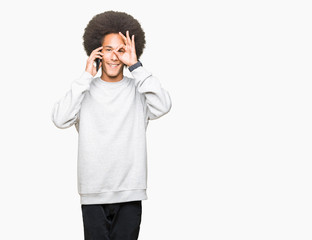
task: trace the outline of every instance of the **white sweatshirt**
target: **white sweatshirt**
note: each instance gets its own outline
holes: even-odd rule
[[[171,108],[171,100],[167,91],[163,89],[158,79],[141,66],[131,72],[133,79],[125,76],[119,82],[107,82],[98,77],[94,78],[90,73],[84,71],[79,79],[72,82],[70,91],[54,105],[52,113],[52,122],[59,128],[67,128],[75,124],[78,134],[78,158],[77,165],[78,189],[81,204],[98,204],[123,202],[147,199],[146,189],[147,185],[147,162],[146,139],[146,130],[149,120],[156,119],[169,112]]]

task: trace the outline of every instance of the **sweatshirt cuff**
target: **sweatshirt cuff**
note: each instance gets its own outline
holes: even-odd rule
[[[87,84],[90,85],[91,81],[92,83],[93,78],[92,74],[88,73],[90,72],[84,71],[80,76],[78,79],[74,80],[74,83],[78,83],[79,85],[83,85]]]
[[[134,78],[136,84],[141,81],[142,81],[151,76],[152,76],[152,74],[146,70],[143,66],[141,66],[137,68],[132,71],[131,73]]]
[[[81,74],[81,78],[93,78],[92,74],[88,73],[90,72],[84,71],[82,75]]]

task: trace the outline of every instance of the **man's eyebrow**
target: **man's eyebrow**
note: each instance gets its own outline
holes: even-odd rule
[[[103,46],[109,48],[114,48],[111,46]]]

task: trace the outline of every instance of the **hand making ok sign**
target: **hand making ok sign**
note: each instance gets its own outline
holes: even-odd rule
[[[124,44],[119,45],[118,47],[114,52],[120,61],[122,62],[129,67],[130,66],[136,63],[137,63],[138,59],[137,58],[135,47],[134,35],[132,35],[132,39],[130,39],[129,32],[128,30],[125,37],[120,31],[119,33],[123,39],[124,40]]]

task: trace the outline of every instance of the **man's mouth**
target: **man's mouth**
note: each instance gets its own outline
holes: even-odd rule
[[[116,68],[121,64],[107,64],[112,68]]]

